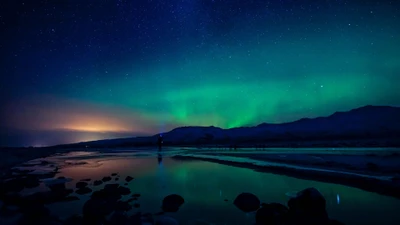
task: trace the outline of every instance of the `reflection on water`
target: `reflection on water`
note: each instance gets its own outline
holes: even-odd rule
[[[75,183],[82,179],[91,178],[90,187],[93,181],[116,172],[122,178],[118,181],[123,186],[125,176],[129,175],[136,178],[126,186],[134,193],[140,193],[139,203],[141,205],[139,209],[134,209],[129,213],[134,213],[138,211],[155,213],[159,212],[162,199],[167,195],[176,193],[184,197],[185,203],[177,213],[170,214],[184,224],[191,224],[196,220],[203,220],[218,224],[254,224],[253,215],[247,215],[238,210],[232,203],[235,197],[242,192],[251,192],[258,196],[262,202],[278,202],[286,205],[290,194],[308,187],[315,187],[325,196],[327,203],[327,209],[331,218],[340,220],[347,224],[398,224],[400,217],[397,211],[400,206],[400,200],[346,186],[299,179],[280,175],[256,172],[249,169],[240,168],[200,161],[177,161],[159,152],[151,157],[138,158],[132,157],[106,157],[85,159],[88,164],[63,167],[58,175],[74,179],[72,182],[67,183],[67,188],[75,188]],[[85,196],[79,196],[83,201],[68,202],[52,204],[51,209],[58,215],[64,217],[81,212],[84,201],[89,198],[90,194]],[[103,184],[92,189],[101,189]],[[118,182],[113,180],[108,183]],[[99,165],[94,167],[88,165]]]

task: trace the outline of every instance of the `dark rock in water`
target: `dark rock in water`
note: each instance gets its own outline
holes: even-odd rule
[[[150,224],[155,224],[154,221],[153,216],[150,214],[143,214],[139,212],[133,215],[129,218],[130,224],[137,225],[141,225],[141,224],[145,225]]]
[[[50,211],[42,204],[37,203],[33,202],[24,202],[23,206],[22,204],[20,210],[20,211],[23,215],[20,221],[19,220],[19,224],[24,224],[28,225],[32,224],[51,224],[49,223],[51,220],[50,215]]]
[[[281,204],[277,203],[272,203],[270,204],[264,204],[261,208],[257,210],[256,217],[256,224],[259,225],[277,225],[286,224],[287,220],[288,211],[289,211],[287,207]]]
[[[336,220],[330,219],[327,224],[330,225],[345,225],[345,224],[341,222]]]
[[[105,177],[104,178],[103,176],[102,181],[105,182],[111,181],[111,177],[107,176]]]
[[[72,216],[68,218],[64,221],[63,225],[84,225],[83,220],[83,218],[81,216],[75,215],[73,216]]]
[[[291,198],[288,202],[289,210],[289,216],[291,221],[297,224],[317,225],[324,224],[328,224],[328,216],[325,208],[326,202],[322,195],[317,189],[313,188],[308,188],[300,192],[299,192],[295,198]]]
[[[95,180],[97,181],[94,181],[93,185],[95,186],[99,186],[100,185],[104,182],[100,180]]]
[[[25,188],[34,188],[38,186],[39,186],[40,183],[38,178],[35,176],[29,176],[25,177],[12,179],[2,183],[0,183],[0,186],[2,186],[2,192],[6,193],[9,192],[17,192],[21,191]]]
[[[88,182],[92,180],[89,178],[84,179],[81,180],[79,181]]]
[[[117,173],[112,173],[111,176],[117,176]]]
[[[78,189],[83,188],[88,186],[88,183],[81,181],[76,183],[76,188],[80,188]]]
[[[229,201],[227,200],[229,199],[224,199],[225,202]]]
[[[137,198],[131,198],[127,200],[127,202],[131,202],[137,200]]]
[[[105,217],[113,211],[114,211],[116,205],[116,201],[109,201],[106,199],[94,198],[96,199],[91,198],[93,199],[90,199],[84,204],[82,213],[83,215],[84,224],[104,224],[105,222]]]
[[[129,188],[124,187],[120,186],[119,188],[118,186],[118,193],[120,193],[122,195],[129,195],[131,192]]]
[[[137,193],[133,194],[132,193],[132,197],[137,198],[141,196],[141,194]]]
[[[120,211],[128,211],[132,209],[132,207],[128,202],[122,201],[117,201],[116,205],[115,210]]]
[[[63,176],[61,176],[56,179],[63,179],[61,180],[67,179]]]
[[[117,177],[113,180],[118,181],[120,179]]]
[[[173,194],[165,197],[162,202],[162,210],[165,212],[176,212],[178,211],[180,206],[184,203],[184,199],[180,195],[174,194]]]
[[[60,191],[66,190],[66,188],[65,183],[54,183],[56,184],[51,184],[47,185],[51,191],[57,192]]]
[[[139,208],[140,206],[140,204],[138,203],[136,203],[133,205],[135,208]]]
[[[119,186],[119,184],[106,184],[104,187],[104,189],[111,190],[117,190],[117,189]]]
[[[92,189],[91,189],[87,187],[82,187],[84,188],[80,188],[74,192],[80,195],[82,195],[87,194],[92,192]]]
[[[161,212],[155,213],[153,214],[156,215],[162,215],[166,213],[162,211]]]
[[[129,218],[121,211],[115,211],[111,216],[108,224],[113,225],[123,225],[138,224],[138,225],[141,223],[130,223]]]
[[[67,196],[72,193],[73,193],[73,189],[65,189],[65,186],[63,186],[58,184],[50,187],[54,188],[50,191],[46,192],[41,192],[35,193],[31,195],[26,196],[20,199],[20,202],[23,204],[29,203],[46,204],[52,204],[50,203],[69,201],[79,200],[80,199],[75,196]]]
[[[127,176],[125,179],[126,182],[129,182],[133,180],[134,178],[130,176]]]
[[[235,199],[233,203],[234,205],[242,211],[245,212],[251,212],[255,211],[260,208],[260,201],[256,195],[249,193],[240,193]]]

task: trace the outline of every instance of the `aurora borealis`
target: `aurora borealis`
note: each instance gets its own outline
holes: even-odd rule
[[[1,18],[2,50],[0,90],[1,116],[0,146],[33,145],[48,145],[97,139],[151,134],[167,131],[178,126],[198,125],[228,128],[258,124],[263,122],[276,123],[292,121],[305,117],[326,116],[336,111],[342,111],[367,105],[400,105],[400,1],[369,1],[347,0],[323,1],[212,0],[74,1],[9,1],[0,2],[7,10]]]

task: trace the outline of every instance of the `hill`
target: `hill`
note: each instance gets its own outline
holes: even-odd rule
[[[178,146],[207,145],[239,145],[252,146],[256,145],[279,146],[307,146],[322,144],[324,146],[350,145],[366,146],[364,144],[381,146],[381,141],[384,141],[383,146],[397,146],[400,139],[400,107],[380,106],[365,106],[345,112],[336,112],[331,115],[326,117],[310,118],[304,118],[293,122],[278,124],[273,124],[263,123],[253,127],[243,127],[228,129],[224,129],[212,126],[208,127],[192,126],[176,128],[163,134],[164,141],[165,145]],[[63,147],[74,147],[78,146],[99,147],[134,147],[154,145],[159,134],[148,137],[126,138],[121,139],[103,140],[67,145],[63,145]],[[379,143],[373,143],[379,141]]]

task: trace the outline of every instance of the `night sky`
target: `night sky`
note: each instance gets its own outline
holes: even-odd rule
[[[42,146],[80,141],[151,134],[167,131],[178,126],[198,125],[228,128],[240,126],[256,125],[263,122],[278,123],[291,121],[306,117],[326,116],[336,111],[343,111],[367,105],[400,105],[400,1],[322,0],[158,0],[35,1],[5,0],[0,3],[1,12],[0,109],[0,146]]]

